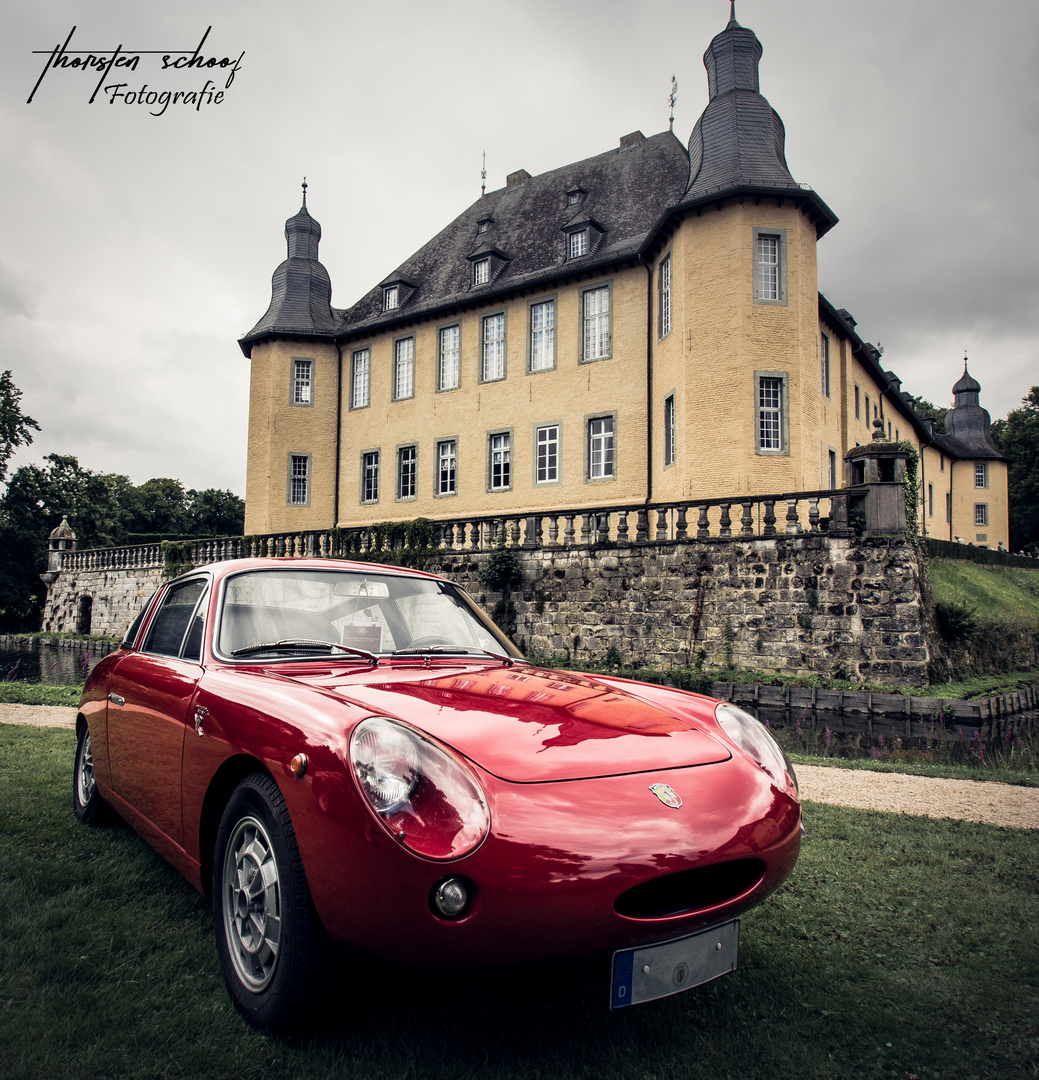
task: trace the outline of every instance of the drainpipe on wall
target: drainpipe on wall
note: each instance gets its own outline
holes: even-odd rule
[[[653,302],[652,267],[640,253],[638,258],[647,271],[647,302],[646,375],[647,397],[646,432],[647,456],[646,494],[645,503],[647,507],[651,504],[653,496],[653,426],[652,422],[653,402],[653,377],[652,372],[653,350]]]
[[[342,402],[342,376],[343,372],[342,351],[340,344],[336,341],[338,371],[337,376],[337,398],[336,413],[334,478],[333,520],[330,527],[334,528],[338,526],[340,488],[340,454],[341,432]]]

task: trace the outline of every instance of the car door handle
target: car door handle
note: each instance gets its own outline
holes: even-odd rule
[[[121,706],[125,704],[125,699],[120,695],[113,693],[108,693],[108,701],[116,705]]]
[[[209,716],[208,710],[205,706],[196,705],[194,709],[194,722],[196,733],[200,738],[203,734],[202,722]]]

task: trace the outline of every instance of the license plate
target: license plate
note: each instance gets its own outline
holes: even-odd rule
[[[735,920],[709,930],[675,940],[641,948],[618,951],[613,956],[611,995],[611,1008],[616,1009],[665,997],[711,981],[736,969],[738,959],[739,921]]]

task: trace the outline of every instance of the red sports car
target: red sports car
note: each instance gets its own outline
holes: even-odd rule
[[[520,965],[612,953],[611,1005],[622,1008],[714,979],[737,966],[738,915],[774,891],[793,868],[801,842],[801,815],[794,770],[761,724],[729,703],[617,678],[563,672],[531,666],[463,591],[443,579],[416,571],[348,562],[268,559],[236,561],[199,568],[161,587],[131,626],[120,648],[93,668],[79,708],[73,790],[75,814],[89,824],[111,806],[199,889],[210,895],[222,970],[235,1005],[254,1025],[288,1031],[313,1013],[336,945],[401,963],[451,967]]]

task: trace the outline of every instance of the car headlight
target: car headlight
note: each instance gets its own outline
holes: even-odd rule
[[[715,709],[716,720],[727,736],[742,750],[757,763],[781,786],[789,786],[799,797],[799,791],[794,769],[786,754],[760,722],[750,714],[730,703],[718,703]]]
[[[351,766],[363,794],[385,829],[408,850],[432,860],[458,859],[476,849],[489,832],[490,818],[484,794],[472,772],[452,753],[410,727],[384,717],[370,717],[356,727],[350,739]]]

